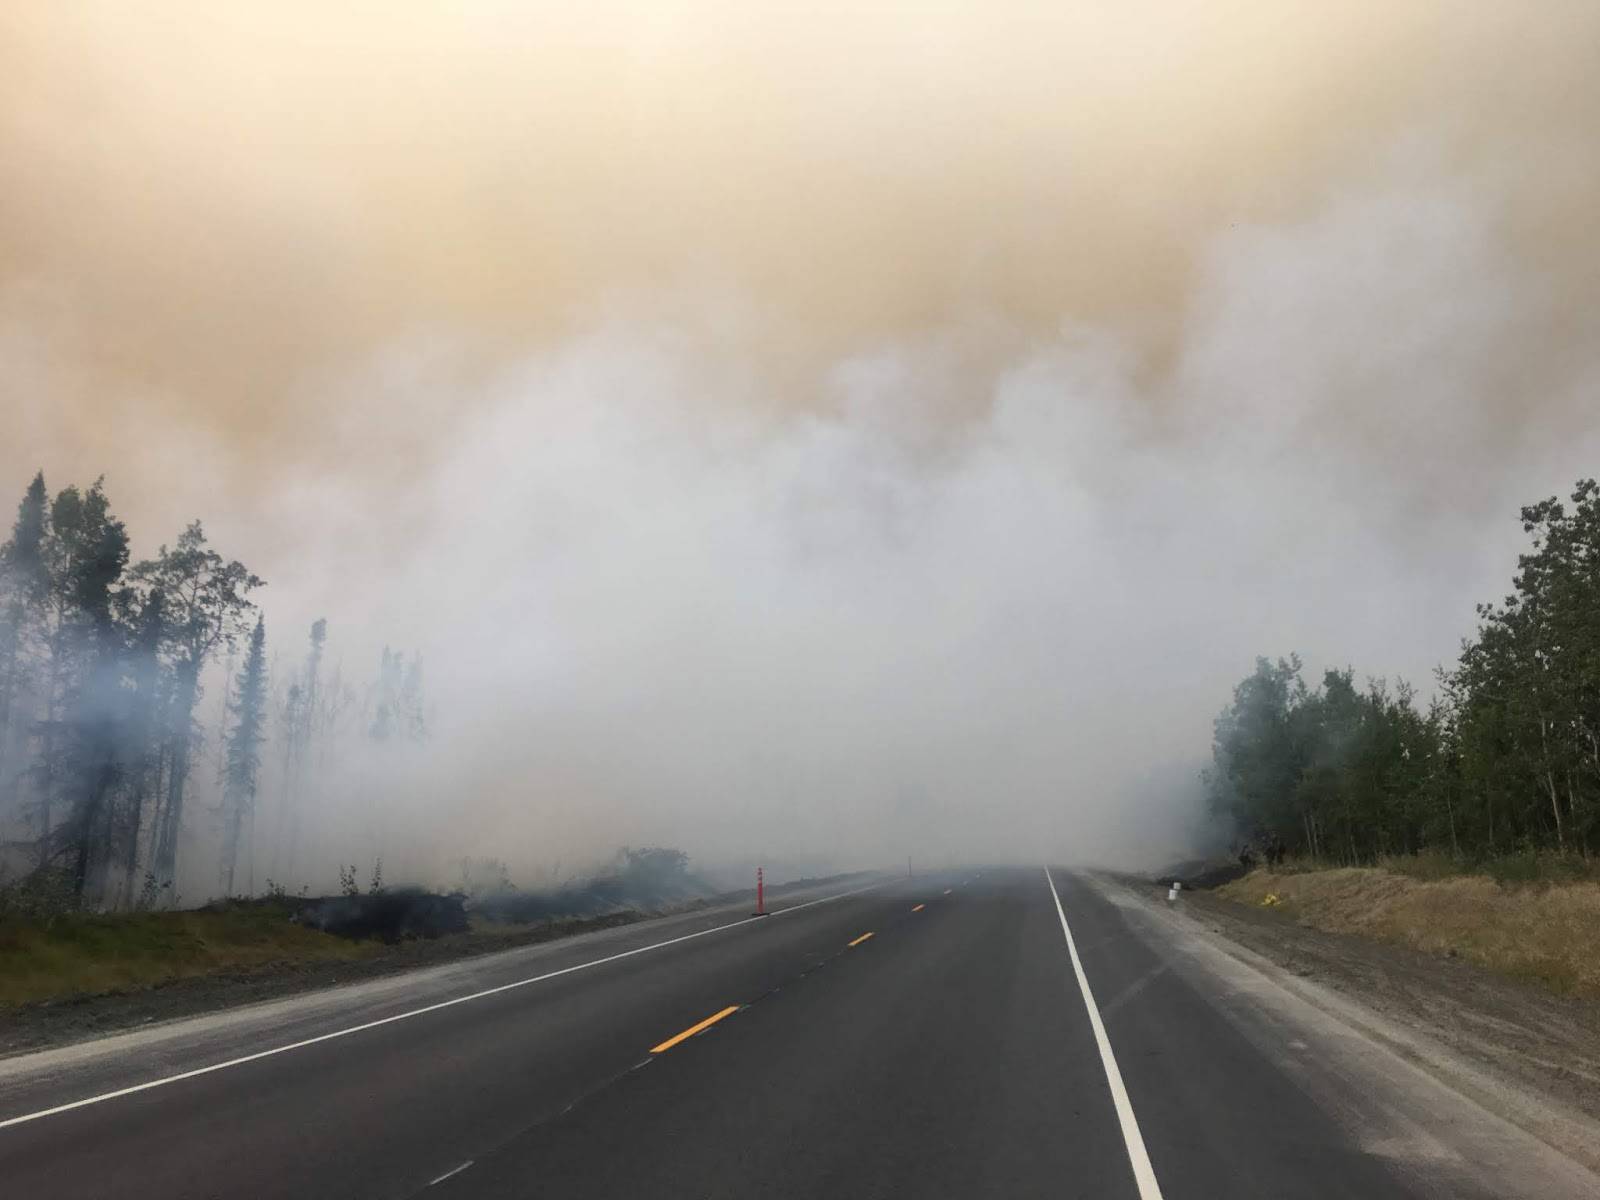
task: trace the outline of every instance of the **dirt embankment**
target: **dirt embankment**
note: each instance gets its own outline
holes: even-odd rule
[[[1305,925],[1328,932],[1355,934],[1438,956],[1456,958],[1499,972],[1544,984],[1560,994],[1600,998],[1600,884],[1588,882],[1507,886],[1481,875],[1423,880],[1377,868],[1346,868],[1289,873],[1260,869],[1217,889],[1217,894],[1234,901],[1270,908]]]

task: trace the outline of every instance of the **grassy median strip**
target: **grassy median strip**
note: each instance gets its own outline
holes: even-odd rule
[[[651,1048],[650,1054],[658,1054],[670,1049],[685,1040],[701,1032],[739,1010],[739,1006],[735,1005],[727,1007],[720,1011]]]

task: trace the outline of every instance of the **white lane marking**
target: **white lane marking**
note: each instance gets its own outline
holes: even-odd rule
[[[234,1067],[508,991],[727,930],[760,922],[757,918],[745,917],[729,923],[498,986],[394,1015],[180,1073],[10,1118],[0,1121],[2,1129]],[[878,883],[776,910],[770,915],[777,916],[880,888],[890,881]]]
[[[451,1170],[437,1177],[429,1182],[427,1186],[431,1187],[443,1182],[467,1169],[472,1165],[474,1160],[467,1160]]]
[[[1070,957],[1095,1036],[1129,1158],[1141,1200],[1162,1200],[1162,1196],[1138,1125],[1098,1009],[1080,959],[1076,945],[1048,867],[1045,873],[1065,937]]]

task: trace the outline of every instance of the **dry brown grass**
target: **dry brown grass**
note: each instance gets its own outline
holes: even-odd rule
[[[1260,905],[1269,894],[1278,897],[1276,911],[1321,930],[1362,935],[1439,955],[1453,955],[1498,971],[1535,979],[1563,993],[1600,996],[1600,884],[1588,882],[1508,887],[1482,875],[1424,880],[1377,868],[1340,868],[1289,873],[1260,869],[1217,890],[1219,894],[1239,902]]]

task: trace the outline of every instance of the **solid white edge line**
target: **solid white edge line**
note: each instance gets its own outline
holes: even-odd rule
[[[712,934],[758,922],[759,918],[747,917],[729,923],[542,974],[292,1043],[18,1116],[0,1120],[2,1129],[205,1075],[447,1008]],[[887,880],[867,886],[774,910],[768,915],[778,916],[886,886]]]
[[[1048,866],[1045,872],[1065,938],[1071,960],[1097,1043],[1103,1067],[1112,1095],[1117,1116],[1141,1200],[1162,1200],[1162,1196],[1111,1046],[1078,953],[1073,936]]]

